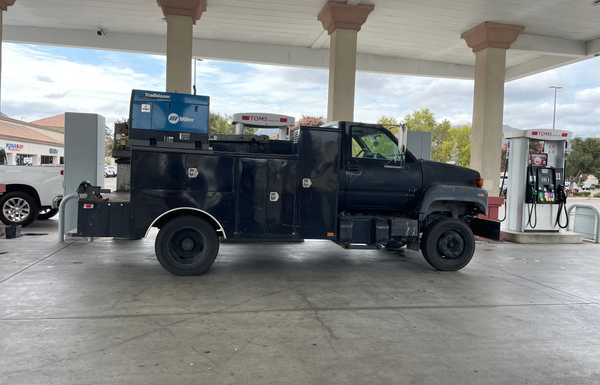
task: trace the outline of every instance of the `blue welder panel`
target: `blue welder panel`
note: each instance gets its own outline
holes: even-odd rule
[[[151,128],[152,124],[152,113],[151,115],[153,101],[149,100],[145,100],[140,97],[136,97],[134,93],[134,97],[132,98],[131,111],[131,124],[133,128],[147,129]]]
[[[169,113],[166,118],[167,130],[182,132],[193,132],[199,134],[208,134],[208,98],[203,96],[197,96],[182,94],[173,94]],[[155,122],[153,118],[153,125],[160,124],[161,126],[164,122]]]
[[[205,96],[147,91],[134,90],[132,95],[131,118],[131,125],[133,129],[137,129],[163,131],[186,132],[197,134],[208,134],[209,107],[209,98]]]
[[[172,130],[172,125],[167,123],[168,115],[170,114],[171,108],[172,103],[168,101],[154,101],[152,104],[152,110],[150,115],[151,117],[151,124],[149,127],[153,130]]]

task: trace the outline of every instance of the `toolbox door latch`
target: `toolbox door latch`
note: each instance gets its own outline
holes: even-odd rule
[[[187,173],[188,178],[197,178],[197,177],[199,174],[197,168],[188,168]]]

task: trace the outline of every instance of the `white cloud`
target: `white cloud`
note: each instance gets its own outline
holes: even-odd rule
[[[74,61],[65,56],[25,45],[5,44],[2,92],[3,112],[19,118],[34,119],[66,111],[96,112],[106,116],[109,122],[128,116],[130,89],[135,88],[163,90],[165,82],[164,71],[165,57],[156,55],[140,55],[136,63],[130,62],[131,58],[115,52],[102,52],[99,63]],[[326,116],[328,75],[326,69],[310,69],[234,63],[205,60],[197,64],[198,93],[211,96],[211,111],[228,114],[246,111],[283,113],[298,117],[302,115]],[[506,87],[505,108],[505,124],[521,128],[533,128],[548,127],[552,125],[553,95],[549,85],[561,85],[565,87],[560,93],[558,115],[559,127],[573,130],[579,135],[600,135],[600,73],[596,68],[600,63],[598,58],[508,83]],[[431,109],[438,119],[448,119],[454,124],[470,123],[473,103],[473,81],[387,75],[361,72],[357,74],[356,119],[372,123],[384,114],[401,119],[409,113],[424,107]],[[154,68],[154,73],[145,68]]]
[[[61,55],[45,53],[30,46],[5,44],[3,51],[2,97],[3,111],[17,118],[31,120],[67,111],[76,112],[92,112],[104,115],[109,122],[126,117],[128,113],[130,92],[132,88],[143,88],[160,89],[164,87],[164,77],[155,78],[123,66],[101,63],[96,65],[74,62]]]

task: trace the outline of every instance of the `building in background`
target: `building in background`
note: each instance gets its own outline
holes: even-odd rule
[[[33,122],[26,122],[11,118],[4,115],[0,115],[0,149],[5,150],[7,165],[58,165],[64,163],[64,114],[62,114],[62,126],[60,126],[60,120],[59,116],[48,118]]]

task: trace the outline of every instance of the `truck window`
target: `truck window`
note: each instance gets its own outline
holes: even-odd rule
[[[380,130],[372,127],[352,127],[352,158],[391,160],[397,160],[401,158],[400,150],[392,138]]]

